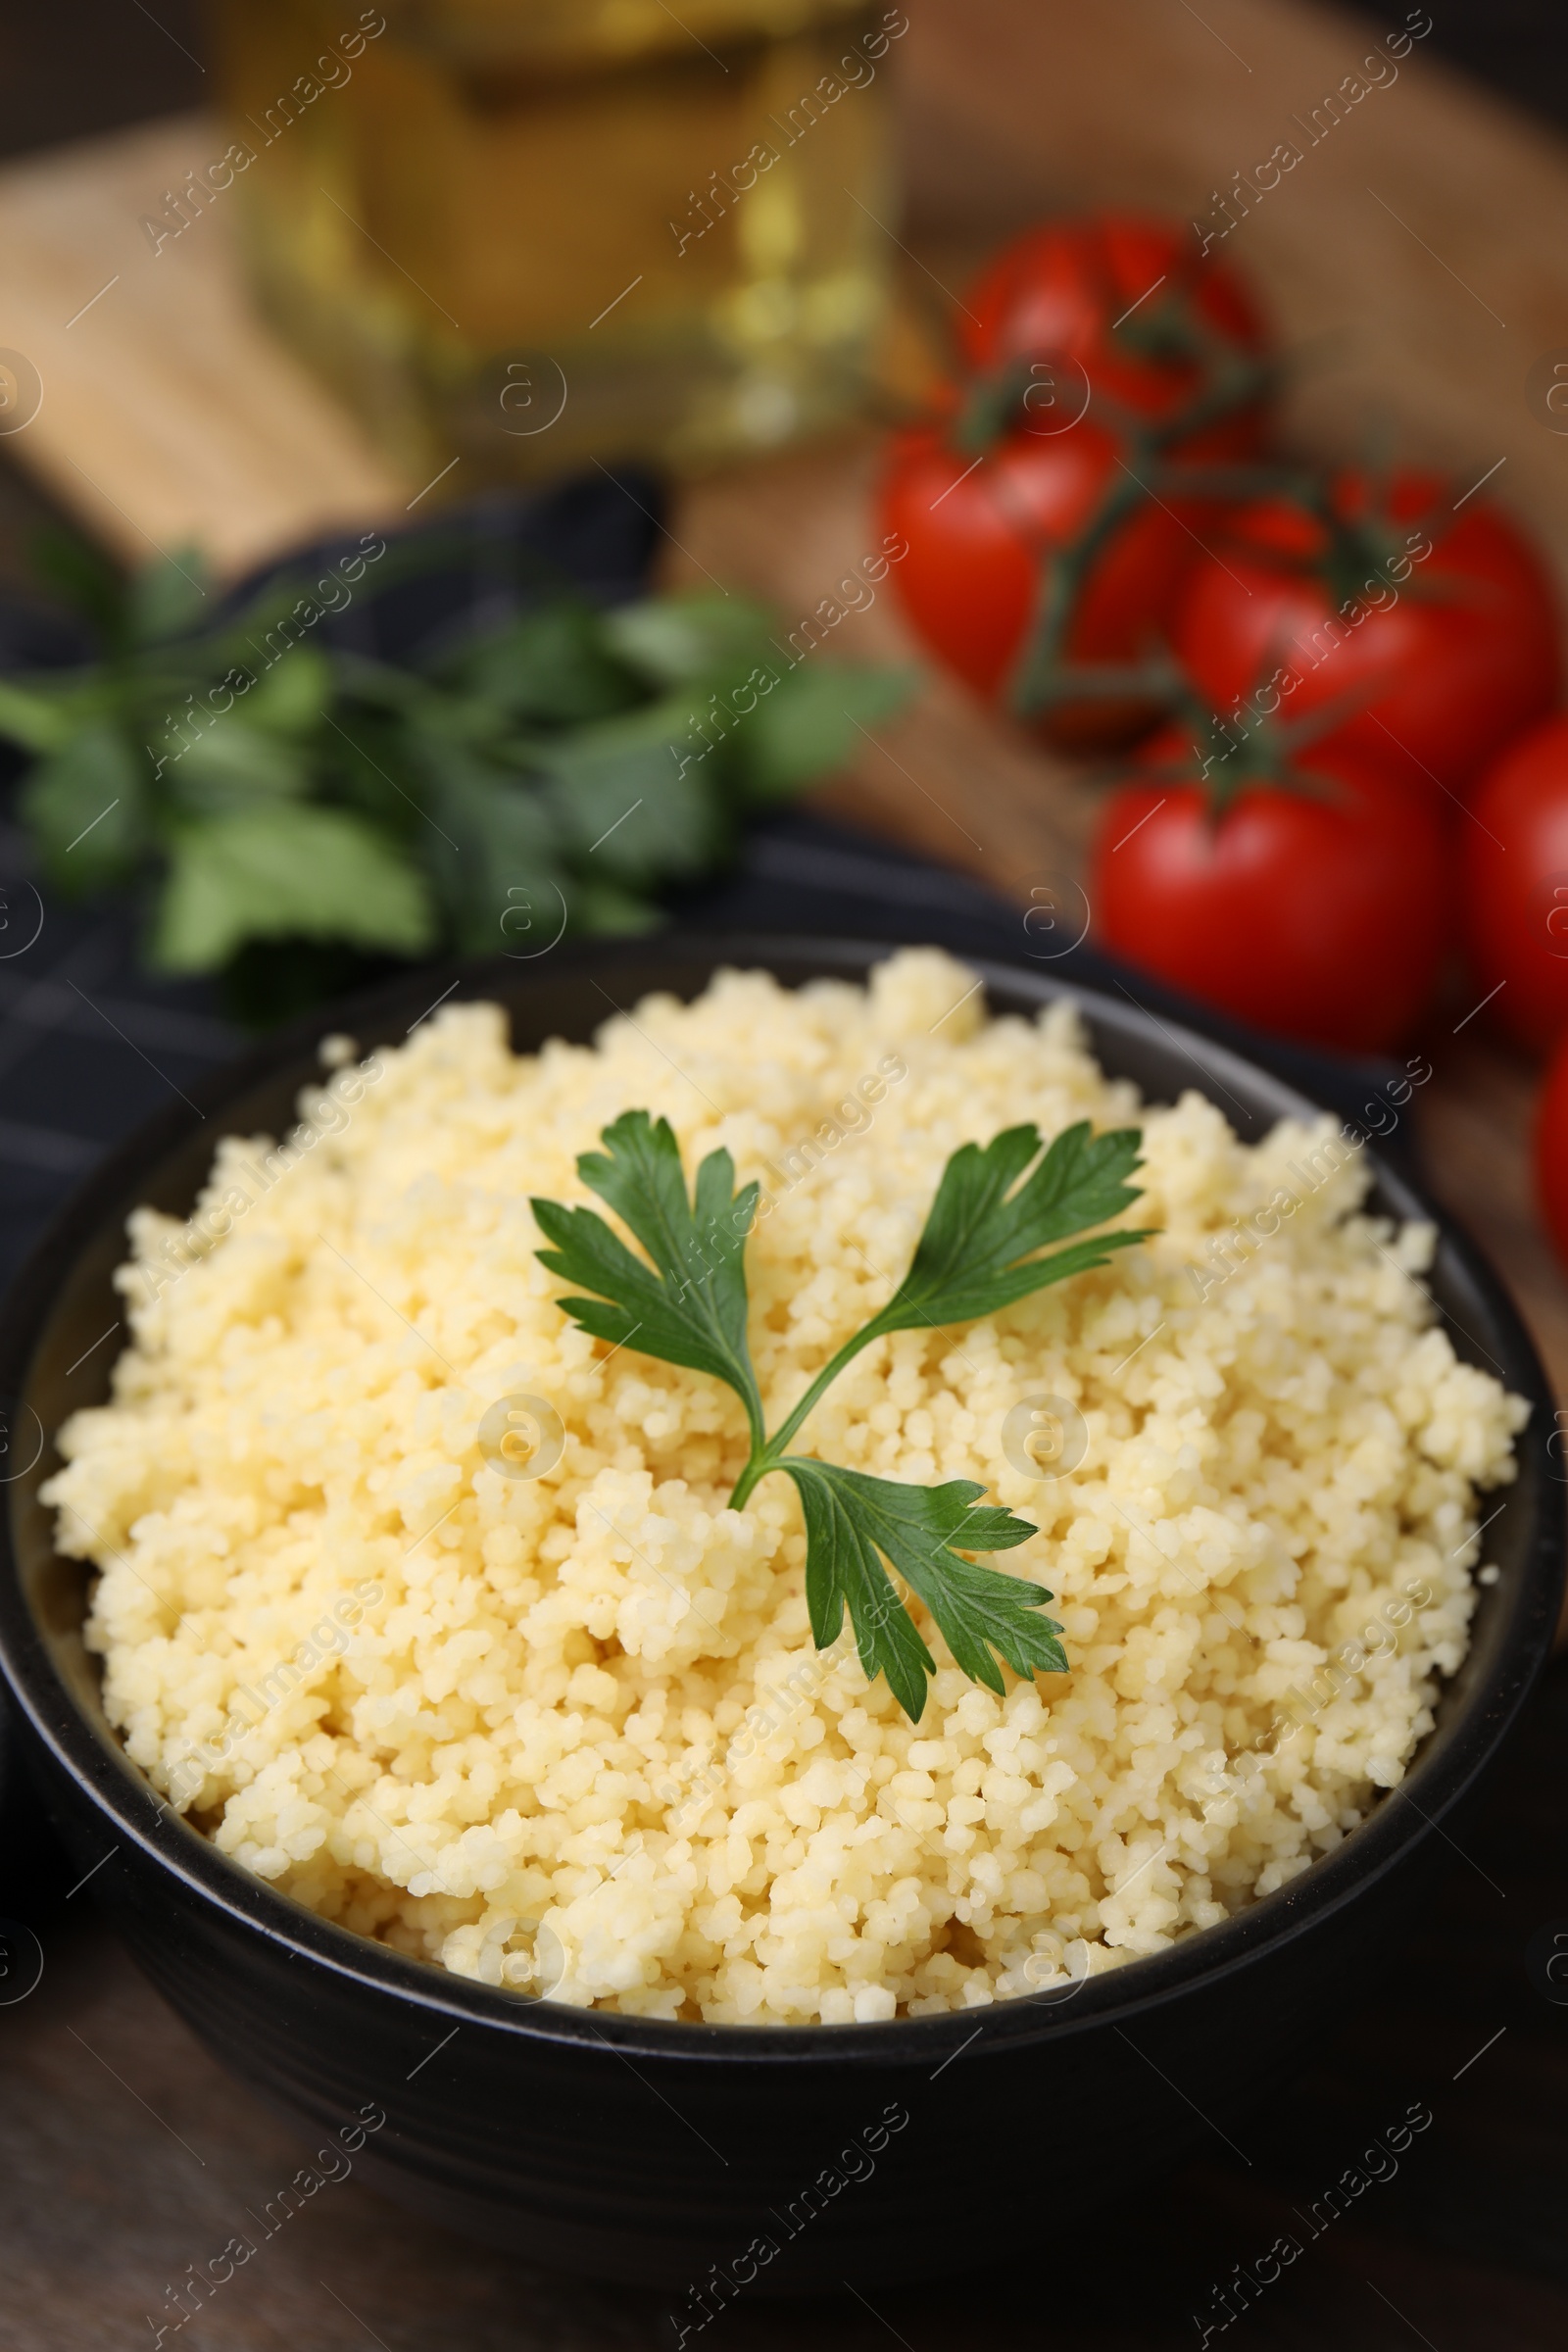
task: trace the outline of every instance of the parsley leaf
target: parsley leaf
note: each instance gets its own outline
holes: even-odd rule
[[[1009,1191],[1042,1148],[1033,1124],[1005,1130],[985,1147],[965,1145],[950,1156],[906,1276],[885,1307],[840,1348],[804,1396],[774,1440],[781,1448],[790,1442],[839,1372],[873,1341],[895,1331],[974,1321],[1056,1282],[1108,1263],[1109,1253],[1149,1239],[1149,1231],[1121,1229],[1036,1258],[1032,1251],[1109,1219],[1141,1197],[1125,1180],[1140,1164],[1141,1131],[1129,1129],[1094,1136],[1087,1121],[1058,1134],[1027,1179]]]
[[[308,1001],[314,971],[344,987],[369,962],[447,950],[538,954],[564,932],[637,931],[663,921],[662,893],[724,862],[746,816],[845,760],[856,744],[851,716],[877,717],[908,696],[909,673],[801,662],[772,643],[773,617],[743,598],[657,596],[612,612],[547,582],[526,555],[461,532],[340,557],[335,586],[280,575],[239,607],[220,596],[190,550],[124,582],[92,552],[58,538],[41,555],[54,587],[86,620],[99,658],[78,667],[0,679],[0,741],[17,743],[32,763],[20,808],[51,880],[69,894],[133,888],[150,913],[149,957],[182,971],[220,969],[241,1017],[281,1013]],[[463,559],[485,613],[510,573],[525,610],[391,666],[351,650],[336,621],[355,592],[375,599],[419,572]],[[353,840],[367,886],[355,889],[344,847]]]
[[[1007,1130],[986,1147],[964,1146],[949,1159],[907,1275],[884,1309],[839,1349],[781,1427],[769,1438],[749,1353],[744,1250],[760,1195],[755,1182],[735,1193],[733,1161],[721,1149],[703,1161],[689,1201],[678,1147],[666,1121],[633,1109],[602,1131],[607,1152],[581,1154],[577,1170],[648,1252],[639,1258],[596,1211],[534,1199],[532,1213],[551,1246],[536,1252],[547,1269],[598,1296],[562,1298],[560,1305],[589,1334],[722,1379],[744,1401],[752,1451],[729,1500],[740,1508],[762,1477],[779,1470],[797,1486],[807,1532],[807,1599],[818,1647],[837,1640],[847,1607],[868,1680],[882,1673],[909,1718],[919,1721],[936,1663],[889,1575],[886,1560],[930,1611],[956,1662],[969,1677],[1002,1694],[1004,1663],[1020,1676],[1067,1670],[1057,1623],[1040,1613],[1051,1592],[963,1556],[1013,1548],[1037,1530],[1004,1508],[981,1505],[984,1487],[962,1479],[924,1489],[785,1451],[790,1441],[838,1371],[874,1339],[894,1330],[972,1320],[1075,1273],[1107,1263],[1112,1251],[1149,1237],[1123,1229],[1035,1257],[1033,1251],[1112,1217],[1140,1196],[1125,1180],[1139,1164],[1140,1132],[1126,1129],[1096,1138],[1085,1121],[1059,1135],[1026,1177],[1042,1147],[1033,1125]]]
[[[964,1145],[948,1161],[908,1273],[886,1306],[865,1329],[870,1336],[928,1324],[945,1325],[976,1320],[1057,1281],[1107,1262],[1107,1252],[1148,1239],[1144,1231],[1121,1230],[1038,1259],[1032,1252],[1112,1218],[1141,1196],[1125,1180],[1139,1165],[1140,1130],[1117,1130],[1096,1137],[1085,1120],[1058,1134],[1023,1183],[1008,1191],[1042,1148],[1033,1124],[1005,1130],[985,1147]]]
[[[639,1109],[626,1112],[602,1133],[607,1152],[579,1156],[579,1176],[613,1209],[648,1252],[652,1266],[633,1254],[596,1211],[533,1199],[535,1220],[553,1247],[536,1252],[547,1269],[601,1296],[560,1300],[580,1328],[618,1347],[635,1338],[642,1352],[715,1376],[733,1389],[745,1404],[755,1448],[762,1440],[762,1412],[747,1345],[747,1290],[743,1254],[760,1188],[754,1182],[735,1194],[733,1163],[727,1150],[711,1152],[699,1167],[694,1203],[688,1203],[678,1146],[667,1122]]]
[[[122,881],[134,872],[146,841],[146,771],[121,734],[107,720],[87,720],[32,767],[23,791],[20,808],[63,895],[77,896]],[[0,711],[0,733],[10,724]]]
[[[959,1668],[1000,1694],[1004,1690],[998,1655],[1025,1679],[1037,1671],[1066,1672],[1067,1659],[1056,1640],[1060,1625],[1037,1613],[1053,1595],[1038,1585],[964,1560],[953,1545],[989,1552],[1011,1547],[1035,1535],[1035,1526],[1000,1507],[975,1508],[986,1489],[970,1480],[956,1480],[929,1489],[874,1478],[848,1468],[800,1457],[786,1457],[779,1463],[800,1493],[808,1539],[807,1595],[814,1639],[821,1649],[837,1639],[847,1603],[867,1679],[882,1671],[909,1719],[919,1721],[936,1664],[876,1555],[883,1553],[930,1609]]]
[[[242,808],[173,834],[150,953],[158,968],[172,972],[199,971],[224,961],[247,940],[293,936],[393,945],[414,956],[431,945],[433,926],[421,878],[395,858],[377,833],[351,813],[317,807],[291,808],[285,805]]]

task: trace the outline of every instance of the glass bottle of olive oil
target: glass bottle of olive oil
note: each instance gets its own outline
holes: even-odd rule
[[[902,9],[850,0],[383,0],[356,15],[355,0],[213,0],[238,215],[254,285],[282,333],[357,411],[392,461],[420,482],[457,458],[452,493],[598,457],[636,453],[695,466],[779,445],[841,421],[863,403],[887,309],[892,215],[886,84],[907,20]]]

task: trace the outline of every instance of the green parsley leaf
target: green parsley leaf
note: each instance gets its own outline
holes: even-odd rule
[[[688,1201],[678,1147],[666,1119],[652,1122],[646,1110],[632,1110],[602,1131],[607,1153],[583,1153],[577,1162],[580,1178],[607,1201],[648,1252],[652,1265],[634,1255],[596,1211],[536,1199],[531,1203],[536,1222],[553,1247],[536,1252],[549,1270],[600,1297],[564,1298],[560,1303],[580,1327],[617,1347],[636,1339],[640,1351],[710,1374],[729,1385],[744,1401],[755,1444],[762,1435],[761,1409],[747,1344],[747,1291],[743,1253],[760,1189],[755,1182],[735,1193],[733,1163],[727,1150],[711,1152],[699,1167],[693,1202]]]
[[[1057,1135],[1025,1181],[1009,1190],[1041,1150],[1041,1136],[1032,1124],[1005,1130],[985,1147],[965,1145],[948,1161],[907,1276],[864,1333],[867,1338],[902,1329],[968,1322],[992,1313],[1051,1284],[1106,1263],[1109,1252],[1149,1239],[1148,1231],[1120,1229],[1039,1259],[1032,1254],[1047,1245],[1104,1222],[1132,1204],[1140,1192],[1125,1179],[1140,1166],[1141,1131],[1125,1129],[1095,1136],[1086,1120]]]
[[[1027,1680],[1035,1671],[1065,1672],[1068,1660],[1056,1640],[1061,1625],[1039,1613],[1053,1593],[1027,1580],[979,1566],[953,1547],[991,1552],[1021,1544],[1037,1532],[1034,1525],[995,1506],[976,1508],[986,1489],[966,1479],[927,1489],[874,1478],[849,1468],[801,1457],[786,1457],[779,1463],[800,1493],[808,1538],[807,1595],[814,1639],[824,1648],[837,1639],[847,1604],[867,1679],[882,1671],[905,1712],[918,1723],[936,1664],[876,1555],[884,1554],[931,1611],[956,1663],[972,1679],[1002,1694],[1004,1689],[999,1658]]]
[[[444,685],[492,702],[514,723],[534,727],[569,727],[612,715],[644,699],[638,683],[612,649],[607,618],[585,603],[564,596],[507,623],[503,628],[462,649],[436,673]]]
[[[56,696],[0,679],[0,735],[36,755],[56,750],[68,742],[73,730],[70,709]]]
[[[140,887],[160,909],[149,936],[166,969],[238,971],[249,1018],[265,1017],[269,955],[277,978],[278,1012],[299,1006],[313,968],[350,985],[357,957],[447,950],[540,954],[565,932],[636,932],[664,920],[661,893],[723,863],[746,813],[838,761],[848,741],[844,712],[813,716],[770,642],[771,615],[742,597],[655,598],[612,613],[522,562],[529,608],[496,628],[457,634],[399,667],[348,651],[327,619],[343,599],[304,577],[276,577],[236,611],[187,551],[125,581],[87,549],[57,537],[39,557],[57,592],[90,621],[100,658],[82,666],[0,681],[0,738],[19,744],[34,762],[21,807],[57,884],[75,892]],[[368,597],[474,549],[462,537],[383,549],[375,569],[340,567]],[[841,666],[845,707],[882,710],[907,684]],[[301,941],[324,952],[302,961]]]
[[[1033,1124],[1003,1131],[989,1146],[965,1145],[950,1156],[907,1275],[883,1309],[851,1337],[822,1369],[774,1438],[775,1446],[786,1447],[838,1374],[873,1341],[898,1330],[931,1328],[976,1320],[1050,1285],[1105,1264],[1111,1252],[1149,1239],[1149,1231],[1123,1229],[1071,1245],[1041,1259],[1033,1251],[1117,1214],[1140,1196],[1125,1180],[1139,1165],[1140,1130],[1117,1130],[1095,1138],[1087,1121],[1058,1134],[1026,1181],[1017,1183],[1042,1147]]]
[[[108,719],[96,719],[84,725],[31,770],[23,789],[20,808],[43,854],[51,877],[66,895],[74,898],[122,880],[132,872],[146,837],[146,808],[150,763]]]
[[[432,921],[424,888],[418,875],[383,838],[357,816],[338,810],[275,802],[187,826],[176,834],[159,910],[153,951],[156,963],[167,971],[199,971],[222,962],[249,939],[298,936],[339,940],[416,956],[431,945]]]
[[[148,565],[134,580],[128,602],[131,634],[139,646],[152,647],[190,635],[200,627],[213,609],[205,560],[199,550],[188,545],[182,548],[178,559],[167,556]]]
[[[763,804],[791,797],[812,779],[841,769],[863,743],[859,731],[890,716],[909,698],[915,675],[908,670],[858,671],[839,662],[812,667],[802,664],[785,672],[771,691],[758,698],[755,710],[741,719],[728,740],[743,789],[752,800]]]
[[[685,713],[657,702],[630,713],[579,728],[572,734],[536,747],[533,753],[569,852],[586,873],[635,887],[660,879],[690,876],[712,862],[724,833],[714,802],[697,771],[683,773],[670,746],[685,726]]]
[[[534,1199],[532,1213],[551,1246],[536,1252],[546,1267],[592,1294],[559,1300],[579,1327],[611,1344],[711,1374],[728,1384],[746,1404],[751,1453],[729,1500],[739,1509],[762,1477],[780,1470],[797,1486],[807,1532],[807,1598],[818,1647],[837,1640],[847,1607],[867,1679],[883,1674],[910,1720],[919,1721],[936,1663],[891,1579],[885,1560],[930,1611],[958,1666],[972,1679],[1002,1694],[1004,1664],[1021,1676],[1067,1670],[1057,1623],[1040,1613],[1051,1592],[963,1556],[1011,1548],[1037,1532],[1030,1523],[981,1499],[985,1488],[966,1479],[921,1489],[785,1451],[787,1446],[838,1371],[875,1338],[894,1330],[975,1319],[1068,1275],[1107,1263],[1112,1250],[1149,1237],[1121,1230],[1035,1258],[1032,1251],[1117,1214],[1139,1196],[1125,1178],[1140,1165],[1138,1130],[1094,1137],[1086,1121],[1062,1133],[1026,1176],[1042,1146],[1034,1126],[1009,1129],[986,1147],[964,1146],[949,1159],[908,1274],[886,1308],[840,1348],[779,1429],[768,1437],[748,1347],[744,1246],[756,1213],[757,1185],[735,1192],[733,1162],[725,1150],[705,1158],[689,1202],[678,1148],[667,1122],[634,1109],[602,1131],[608,1153],[580,1156],[580,1177],[612,1208],[648,1254],[639,1258],[595,1211]]]
[[[287,739],[310,736],[333,699],[335,683],[331,662],[324,654],[307,644],[296,644],[250,687],[244,701],[244,721],[248,727]]]
[[[199,818],[282,799],[306,797],[311,781],[308,767],[289,744],[256,725],[224,726],[220,721],[169,760],[164,772],[166,793],[178,808]]]
[[[702,592],[645,599],[620,608],[604,617],[605,640],[629,664],[655,686],[679,686],[731,674],[738,685],[752,663],[766,659],[773,620],[766,609],[739,596]]]
[[[372,768],[363,742],[364,722],[356,723],[354,741],[339,747],[359,763],[359,785],[389,831],[400,831],[419,851],[446,916],[445,930],[466,953],[544,949],[558,934],[566,877],[555,823],[540,796],[514,775],[501,776],[485,759],[464,746],[443,741],[422,721],[407,727]],[[405,778],[395,782],[401,753]]]

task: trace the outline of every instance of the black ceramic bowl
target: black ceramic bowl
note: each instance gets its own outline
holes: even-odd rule
[[[1377,1205],[1398,1217],[1433,1217],[1443,1233],[1431,1285],[1460,1355],[1495,1366],[1535,1409],[1490,1550],[1502,1574],[1481,1593],[1471,1647],[1407,1780],[1331,1855],[1238,1918],[1062,1996],[1038,1995],[968,2013],[864,2027],[750,2030],[639,2021],[503,1994],[409,1960],[319,1919],[229,1863],[161,1803],[108,1730],[81,1630],[87,1575],[55,1555],[37,1489],[55,1464],[50,1437],[72,1409],[105,1396],[113,1347],[92,1348],[119,1313],[111,1279],[133,1202],[187,1212],[220,1131],[282,1130],[300,1085],[317,1075],[315,1036],[346,1026],[365,1048],[398,1039],[440,993],[444,976],[424,974],[298,1029],[205,1088],[200,1113],[178,1104],[122,1150],[70,1204],[12,1298],[0,1348],[0,1393],[12,1399],[13,1467],[0,1589],[0,1654],[56,1822],[82,1871],[113,1854],[92,1885],[150,1978],[225,2064],[328,2135],[384,2114],[359,2158],[380,2185],[430,2214],[548,2264],[663,2287],[689,2329],[740,2284],[799,2289],[958,2268],[976,2245],[1032,2244],[1047,2211],[1054,2230],[1236,2118],[1298,2062],[1417,1900],[1446,1820],[1492,1763],[1549,1649],[1562,1581],[1563,1494],[1545,1451],[1554,1406],[1521,1322],[1477,1251],[1396,1167],[1376,1161]],[[556,1035],[586,1041],[608,1010],[654,987],[692,997],[720,963],[763,963],[787,983],[861,975],[887,948],[805,940],[671,938],[464,969],[454,993],[505,1003],[519,1049]],[[1196,1085],[1250,1139],[1310,1103],[1222,1046],[1077,991],[1102,1063],[1159,1100]],[[1037,971],[981,966],[994,1008],[1031,1011],[1062,991]]]

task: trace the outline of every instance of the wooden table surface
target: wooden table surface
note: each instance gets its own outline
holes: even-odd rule
[[[1435,2120],[1392,2182],[1372,2188],[1237,2326],[1257,2346],[1543,2352],[1568,2341],[1568,2017],[1531,1984],[1525,1948],[1544,1922],[1568,1922],[1561,1814],[1568,1750],[1568,1661],[1394,1962],[1307,2075],[1254,2122],[1242,2155],[1217,2143],[1172,2177],[1107,2198],[1103,2231],[1054,2242],[1051,2183],[1073,2159],[1047,2111],[1015,2118],[1019,2159],[1039,2176],[1039,2227],[1029,2244],[989,2247],[949,2286],[807,2308],[737,2304],[710,2336],[715,2352],[780,2352],[808,2334],[828,2352],[1009,2352],[1013,2345],[1147,2352],[1199,2343],[1211,2290],[1256,2255],[1413,2099]],[[1396,87],[1373,95],[1235,237],[1303,364],[1291,402],[1293,433],[1319,453],[1354,448],[1372,403],[1396,418],[1404,449],[1473,480],[1503,459],[1491,488],[1536,521],[1568,576],[1568,441],[1541,429],[1523,389],[1533,360],[1568,340],[1568,158],[1560,145],[1414,48]],[[204,134],[176,122],[0,172],[1,342],[26,349],[47,381],[38,422],[4,445],[46,492],[128,558],[194,533],[231,570],[329,523],[395,515],[411,494],[250,318],[216,217],[209,236],[128,278],[139,190],[175,181]],[[0,2332],[8,2352],[93,2352],[154,2341],[169,2284],[215,2250],[303,2159],[304,2134],[238,2087],[148,1990],[69,1880],[0,1843],[0,1910],[34,1926],[46,1952],[39,1989],[0,2013]],[[939,332],[946,294],[986,244],[1043,209],[1129,200],[1191,215],[1355,64],[1371,36],[1353,18],[1271,1],[912,0],[903,66],[910,184],[906,287]],[[187,2328],[199,2349],[420,2352],[617,2352],[671,2343],[659,2300],[548,2278],[408,2219],[354,2180],[332,2187]],[[1035,886],[1079,871],[1094,802],[1086,782],[934,679],[908,715],[882,730],[824,804],[982,877],[1023,909]],[[1534,1076],[1490,1035],[1459,975],[1419,1040],[1435,1066],[1417,1114],[1429,1179],[1481,1237],[1507,1279],[1568,1398],[1568,1288],[1529,1200],[1527,1143]],[[670,519],[669,578],[719,577],[804,616],[875,543],[871,434],[688,486]],[[856,659],[908,651],[887,595],[837,632]],[[69,329],[64,321],[117,270],[122,283]],[[0,492],[0,542],[21,492]]]

